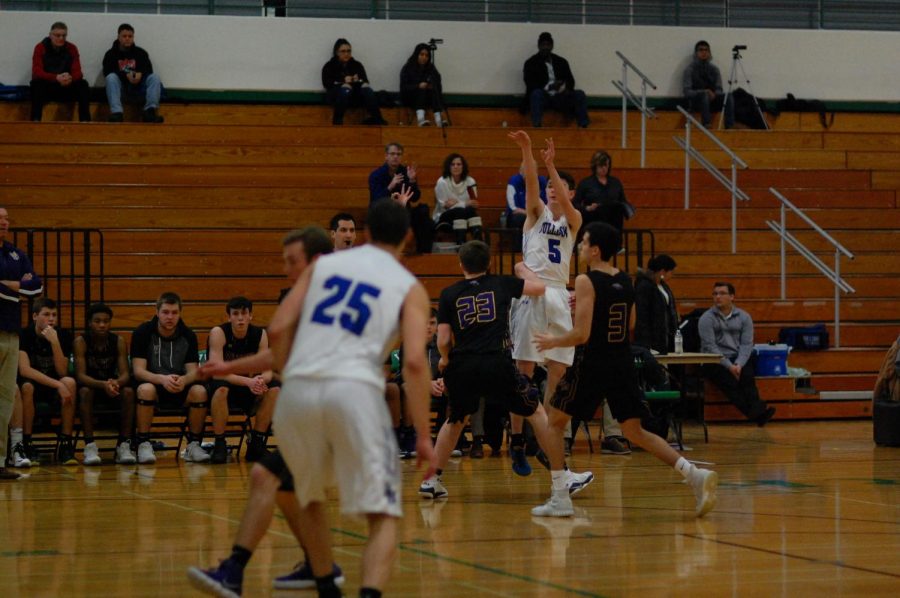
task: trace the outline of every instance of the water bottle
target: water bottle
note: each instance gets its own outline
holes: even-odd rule
[[[683,337],[680,329],[676,329],[674,337],[674,351],[676,354],[680,354],[684,352],[683,349]]]

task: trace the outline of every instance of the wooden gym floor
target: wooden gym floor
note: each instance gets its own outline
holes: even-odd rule
[[[690,459],[712,463],[720,475],[719,506],[701,521],[693,518],[693,496],[673,472],[640,451],[629,456],[589,455],[582,435],[572,462],[576,470],[592,469],[597,479],[575,499],[575,518],[534,520],[528,510],[546,498],[550,483],[545,472],[536,470],[530,478],[518,478],[510,471],[508,457],[454,460],[444,473],[450,499],[433,504],[417,499],[418,478],[411,463],[404,463],[404,517],[400,532],[401,546],[387,596],[472,596],[897,596],[900,584],[900,449],[874,447],[871,421],[773,423],[764,429],[746,425],[714,425],[707,446],[697,426],[685,430]],[[27,479],[0,483],[0,587],[5,597],[58,596],[195,596],[184,575],[188,565],[212,566],[227,555],[245,503],[249,467],[244,463],[215,466],[175,463],[172,453],[163,453],[155,467],[104,466],[97,468],[45,466],[32,469]],[[278,517],[246,570],[244,596],[269,596],[272,577],[287,572],[298,559],[298,549],[284,521]],[[365,525],[332,513],[336,559],[347,574],[346,595],[356,596]]]

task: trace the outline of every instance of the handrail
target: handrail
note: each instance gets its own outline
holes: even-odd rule
[[[647,106],[647,87],[648,83],[654,90],[658,87],[620,52],[616,50],[616,55],[623,61],[621,81],[612,81],[613,85],[622,93],[622,127],[621,148],[627,148],[627,104],[630,100],[641,113],[641,167],[645,168],[646,140],[646,118],[656,118],[654,110]],[[641,78],[641,96],[640,100],[628,89],[627,76],[629,67]]]
[[[833,283],[835,296],[834,339],[835,347],[840,347],[840,292],[855,293],[855,289],[840,276],[840,262],[842,254],[851,260],[855,257],[850,251],[832,237],[801,210],[774,188],[770,186],[769,190],[780,202],[780,223],[769,220],[765,223],[781,238],[780,251],[780,266],[781,300],[786,299],[786,244],[790,245],[795,249]],[[800,217],[835,248],[835,264],[833,269],[829,268],[825,262],[817,256],[798,239],[787,230],[786,217],[788,208]]]
[[[737,186],[737,167],[747,168],[747,164],[687,111],[679,105],[678,110],[686,117],[685,130],[685,138],[673,137],[677,145],[685,151],[685,201],[684,210],[690,209],[690,161],[692,157],[719,182],[731,191],[731,223],[732,237],[731,252],[736,254],[737,230],[737,200],[749,201],[750,197]],[[731,158],[731,176],[730,180],[697,150],[691,146],[691,133],[692,125],[696,127],[710,139]]]

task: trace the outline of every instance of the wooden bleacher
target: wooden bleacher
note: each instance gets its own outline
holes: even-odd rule
[[[512,109],[454,108],[454,125],[445,132],[409,126],[407,110],[386,110],[387,127],[329,126],[330,109],[324,106],[164,104],[165,125],[74,123],[70,106],[48,106],[43,124],[29,123],[26,103],[0,103],[0,202],[10,210],[14,227],[98,227],[103,230],[106,256],[106,299],[116,309],[116,328],[128,331],[153,313],[153,300],[161,290],[177,290],[186,300],[185,319],[202,335],[222,319],[225,299],[239,293],[256,300],[256,322],[267,322],[282,282],[279,238],[288,229],[308,223],[326,224],[333,212],[347,210],[362,218],[368,205],[367,176],[382,161],[384,143],[396,140],[406,145],[406,161],[418,163],[424,201],[433,206],[432,182],[438,178],[443,158],[452,151],[463,152],[478,183],[483,216],[488,226],[497,226],[505,204],[505,183],[518,166],[519,153],[505,137],[510,128],[527,126],[527,117]],[[679,264],[672,284],[682,313],[708,304],[712,280],[727,279],[737,284],[737,302],[754,316],[758,343],[777,338],[779,327],[826,322],[832,335],[833,287],[802,258],[789,250],[788,301],[779,300],[778,239],[763,222],[778,218],[777,202],[767,189],[774,186],[856,254],[856,260],[842,262],[842,274],[859,292],[842,300],[842,349],[792,353],[788,364],[810,370],[815,391],[869,391],[882,355],[900,331],[900,257],[900,115],[838,114],[832,127],[823,131],[816,114],[785,113],[773,121],[773,131],[731,130],[720,135],[750,166],[737,179],[752,200],[738,208],[738,255],[730,254],[730,195],[704,172],[692,171],[691,211],[683,210],[683,155],[671,138],[682,133],[684,122],[679,113],[663,112],[648,124],[647,168],[640,169],[639,120],[629,115],[629,149],[620,149],[620,113],[595,111],[589,130],[579,130],[555,114],[548,115],[545,129],[532,131],[536,146],[552,135],[558,150],[557,164],[579,179],[587,175],[591,151],[606,148],[613,156],[613,168],[639,212],[627,227],[654,230],[657,251],[672,254]],[[780,403],[778,418],[865,417],[865,401],[822,401],[817,393],[798,393],[778,380],[761,382],[765,397]],[[459,273],[453,255],[408,256],[405,263],[420,276],[433,299]],[[833,250],[794,217],[789,220],[791,231],[829,263]],[[727,405],[716,404],[714,394],[706,412],[711,421],[735,418]],[[705,138],[695,140],[716,166],[728,166]],[[93,106],[96,120],[105,120],[105,106]]]

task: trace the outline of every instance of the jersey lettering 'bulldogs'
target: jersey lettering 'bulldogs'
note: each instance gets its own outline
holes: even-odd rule
[[[575,235],[570,229],[564,215],[555,221],[550,209],[545,206],[541,216],[531,229],[523,234],[523,247],[522,251],[524,264],[543,281],[552,285],[565,286],[569,280],[570,263],[575,243]]]

